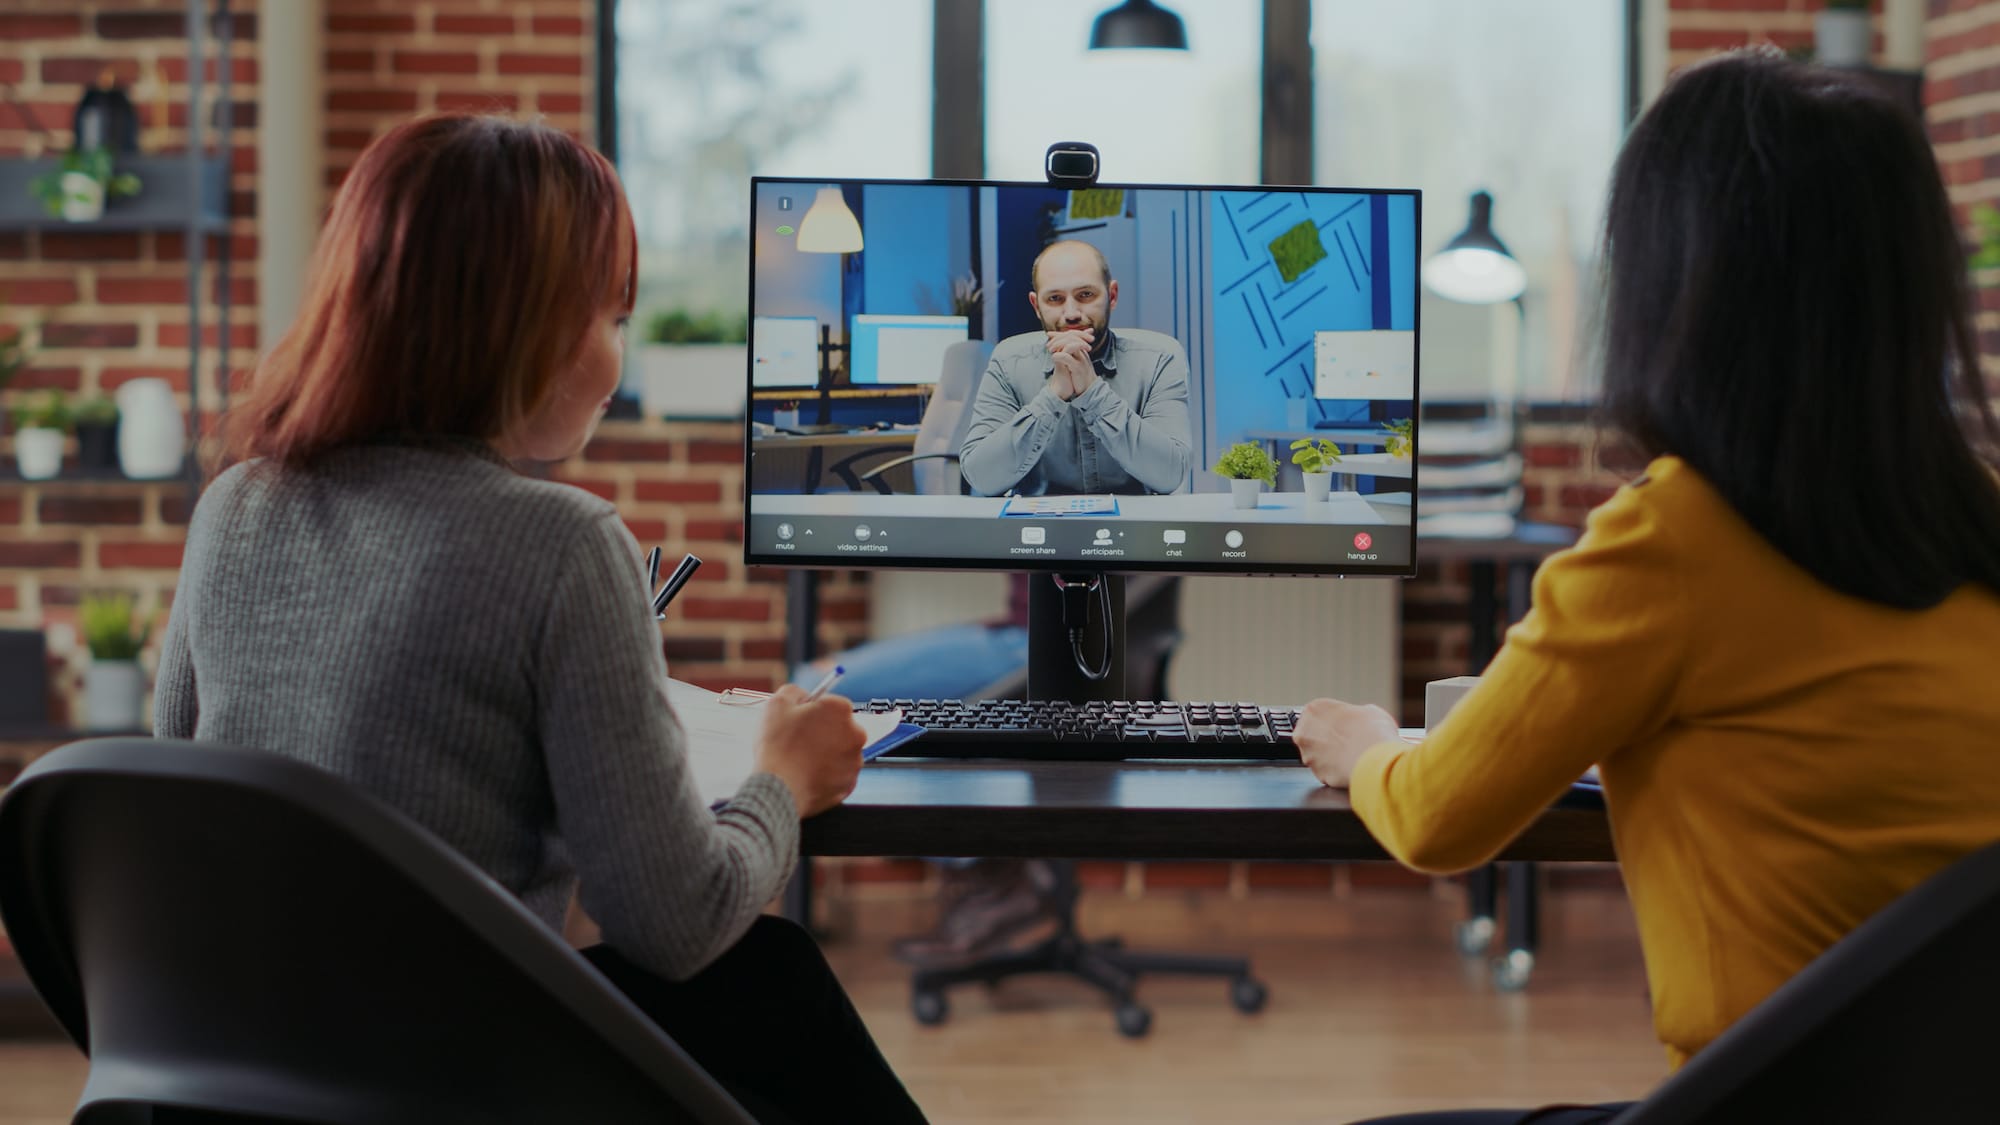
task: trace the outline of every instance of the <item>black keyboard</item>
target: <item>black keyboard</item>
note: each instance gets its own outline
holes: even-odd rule
[[[1050,759],[1122,759],[1137,758],[1298,760],[1292,734],[1298,715],[1298,708],[1271,708],[1245,702],[1094,702],[1083,704],[1050,701],[873,699],[857,706],[857,710],[878,713],[900,708],[906,721],[925,727],[927,732],[891,753],[914,757],[994,757]]]

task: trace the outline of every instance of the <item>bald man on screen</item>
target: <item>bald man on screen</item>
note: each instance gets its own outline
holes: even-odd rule
[[[1170,335],[1135,329],[1112,332],[1108,316],[1117,304],[1118,287],[1100,250],[1085,242],[1066,239],[1047,246],[1033,264],[1029,299],[1044,329],[1011,337],[997,344],[973,408],[973,416],[961,448],[961,475],[976,495],[1169,494],[1187,488],[1192,456],[1186,351]]]

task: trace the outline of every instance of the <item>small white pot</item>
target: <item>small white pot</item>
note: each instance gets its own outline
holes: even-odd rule
[[[1304,492],[1309,503],[1329,503],[1333,473],[1329,471],[1316,473],[1308,472],[1302,474],[1304,485]]]
[[[1248,479],[1231,479],[1232,506],[1239,509],[1253,509],[1257,507],[1262,481],[1254,478]]]
[[[64,434],[60,430],[36,427],[18,429],[14,440],[15,456],[21,476],[25,479],[44,480],[56,477],[60,472],[63,452]]]
[[[1866,11],[1834,10],[1819,12],[1815,17],[1815,61],[1821,65],[1835,67],[1864,67],[1868,66],[1872,35],[1870,13]]]
[[[84,669],[84,725],[90,730],[145,730],[141,705],[145,686],[142,669],[136,661],[92,661]]]
[[[106,186],[90,175],[80,172],[66,172],[61,176],[60,183],[62,194],[61,214],[64,219],[71,222],[92,222],[102,218],[106,200]]]
[[[773,418],[774,427],[781,430],[788,430],[797,428],[800,423],[800,411],[798,407],[794,406],[787,409],[779,409],[774,411]]]
[[[132,380],[119,387],[115,397],[120,411],[118,448],[121,471],[131,479],[163,479],[175,477],[182,471],[187,440],[186,424],[168,383],[164,379],[147,377]]]

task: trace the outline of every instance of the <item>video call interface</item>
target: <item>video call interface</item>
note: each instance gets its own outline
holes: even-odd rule
[[[1394,190],[1209,188],[756,179],[753,184],[746,547],[752,564],[974,566],[991,568],[1407,574],[1413,569],[1414,425],[1417,385],[1418,192]],[[1215,468],[1220,462],[1241,476],[1269,475],[1252,496]]]

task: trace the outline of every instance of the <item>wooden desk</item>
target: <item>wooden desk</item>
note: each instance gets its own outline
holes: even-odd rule
[[[1352,811],[1344,791],[1327,789],[1299,765],[1045,762],[884,759],[864,767],[856,791],[843,805],[804,823],[801,851],[806,855],[1249,860],[1388,860]],[[1546,812],[1501,854],[1502,860],[1615,861],[1607,818],[1600,807],[1565,807],[1567,802]]]
[[[820,434],[791,434],[787,433],[759,434],[752,439],[753,454],[781,454],[787,451],[806,451],[802,485],[804,495],[812,495],[818,490],[824,473],[829,471],[841,478],[851,492],[863,492],[863,486],[854,470],[855,461],[876,452],[892,455],[907,453],[913,447],[918,431],[916,427],[884,429],[865,428]],[[829,467],[824,464],[828,450],[854,452]]]

